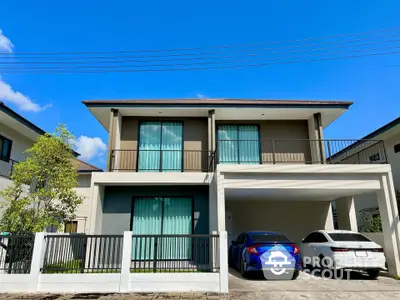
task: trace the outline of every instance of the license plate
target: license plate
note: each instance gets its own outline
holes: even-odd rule
[[[365,251],[356,251],[355,254],[357,257],[367,257],[367,252]]]

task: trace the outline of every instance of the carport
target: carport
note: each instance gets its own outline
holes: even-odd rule
[[[299,242],[311,231],[321,229],[330,230],[334,229],[331,201],[336,200],[336,205],[339,229],[344,229],[357,231],[357,224],[354,206],[354,196],[359,194],[376,192],[382,217],[384,237],[384,247],[390,275],[400,275],[399,248],[399,222],[390,165],[238,165],[218,165],[217,172],[210,186],[210,204],[216,203],[215,211],[210,206],[210,228],[227,231],[229,240],[234,239],[240,232],[252,230],[269,230],[282,232],[295,242]],[[211,196],[216,189],[217,201],[213,202]]]

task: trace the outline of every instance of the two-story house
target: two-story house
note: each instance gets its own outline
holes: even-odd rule
[[[363,157],[371,163],[390,163],[393,176],[393,182],[396,190],[400,191],[400,117],[399,117],[370,133],[358,141],[341,150],[332,157],[333,160],[337,160],[348,161],[359,157]],[[365,216],[370,217],[374,217],[379,215],[379,207],[377,198],[375,193],[367,193],[356,196],[355,201],[355,207],[359,224],[358,224],[361,229],[369,230],[368,224],[363,224],[363,220]],[[377,147],[372,144],[370,140],[381,141],[384,147]]]
[[[124,231],[132,231],[134,235],[160,236],[169,234],[189,236],[216,233],[223,234],[227,232],[229,241],[234,239],[239,232],[250,230],[273,230],[282,232],[294,241],[299,241],[312,230],[334,228],[330,201],[336,200],[340,229],[358,230],[353,196],[368,193],[376,193],[382,217],[385,240],[385,248],[390,274],[400,274],[399,248],[400,230],[390,165],[385,162],[376,164],[362,157],[353,160],[332,162],[331,156],[354,142],[346,140],[326,140],[323,136],[323,129],[335,120],[351,106],[352,102],[334,101],[287,101],[220,99],[177,99],[173,100],[122,100],[118,101],[96,100],[83,102],[109,134],[107,171],[92,174],[91,188],[92,202],[90,226],[90,232],[94,234],[120,234]],[[170,253],[177,253],[187,246],[176,243],[169,246]],[[222,248],[218,255],[220,265],[228,264]],[[146,260],[146,255],[133,255],[132,260]],[[154,239],[149,238],[150,249],[154,249]],[[382,147],[382,143],[376,143],[375,147]]]
[[[15,164],[24,160],[28,157],[25,151],[33,145],[39,136],[45,134],[45,131],[34,124],[1,102],[0,103],[0,191],[12,184],[10,177]],[[81,233],[88,232],[89,228],[89,216],[91,204],[90,190],[91,174],[102,170],[94,166],[75,158],[74,160],[78,168],[78,185],[76,188],[78,194],[84,196],[84,200],[77,210],[75,219],[65,225],[65,232],[76,232]],[[0,196],[0,202],[4,200]],[[76,157],[80,154],[75,153]]]

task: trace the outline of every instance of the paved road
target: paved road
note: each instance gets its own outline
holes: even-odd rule
[[[367,277],[355,272],[348,278],[344,279],[323,279],[317,275],[313,276],[302,273],[297,280],[291,281],[265,281],[262,276],[256,276],[247,280],[243,279],[236,271],[230,270],[230,295],[225,295],[192,293],[144,294],[79,294],[73,295],[27,294],[0,294],[0,299],[51,300],[81,299],[144,300],[155,299],[159,300],[164,299],[192,299],[215,300],[219,299],[246,300],[304,300],[308,299],[312,300],[337,299],[362,300],[373,300],[400,299],[400,281],[385,277],[381,277],[377,280],[369,280]]]

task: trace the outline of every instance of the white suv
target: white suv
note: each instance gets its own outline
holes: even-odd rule
[[[341,230],[328,231],[320,230],[311,233],[304,239],[300,245],[305,269],[309,266],[316,267],[334,269],[344,269],[365,270],[371,278],[378,278],[380,270],[385,269],[385,258],[382,247],[361,234],[356,232]]]

